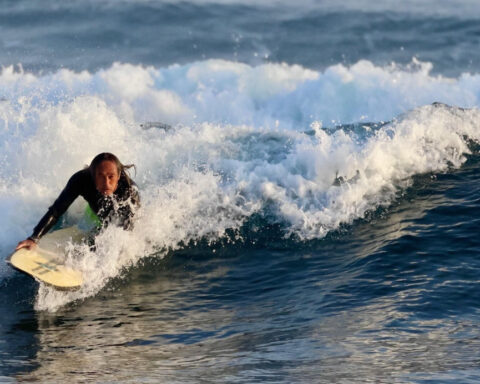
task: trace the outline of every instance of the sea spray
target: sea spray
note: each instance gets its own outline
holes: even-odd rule
[[[363,121],[388,121],[411,109],[438,101],[463,107],[477,107],[480,82],[478,74],[465,73],[455,79],[431,74],[433,64],[416,60],[406,66],[392,64],[383,68],[365,60],[348,67],[341,64],[334,65],[320,72],[294,65],[272,63],[255,66],[222,60],[208,60],[182,65],[173,65],[165,68],[117,63],[93,73],[87,71],[75,72],[67,69],[41,76],[18,71],[11,67],[4,68],[0,75],[1,97],[0,108],[1,124],[14,128],[20,124],[22,135],[37,131],[38,113],[60,103],[74,103],[79,96],[92,96],[91,103],[104,102],[118,118],[128,124],[139,124],[149,121],[161,121],[170,125],[208,122],[285,128],[297,130],[306,128],[315,120],[323,122],[325,126]]]
[[[4,69],[0,78],[5,94],[0,104],[1,170],[0,204],[3,209],[1,248],[6,252],[20,239],[25,238],[73,173],[89,163],[96,154],[103,151],[114,152],[124,163],[136,163],[138,172],[133,175],[140,188],[143,203],[133,232],[109,228],[98,238],[96,253],[77,245],[75,262],[88,276],[84,289],[73,293],[59,293],[42,286],[35,307],[52,310],[66,303],[93,295],[112,279],[144,257],[164,252],[201,239],[215,241],[222,238],[228,230],[237,230],[255,214],[281,226],[284,236],[303,240],[320,239],[343,224],[350,224],[380,206],[388,206],[411,182],[413,175],[442,172],[462,165],[470,151],[468,140],[479,141],[480,114],[477,109],[466,110],[438,104],[422,106],[438,99],[466,106],[478,104],[475,75],[452,79],[430,76],[428,65],[420,64],[417,69],[381,68],[367,62],[361,62],[349,68],[339,65],[320,73],[296,66],[269,64],[257,68],[242,64],[216,60],[160,69],[122,64],[94,73],[63,70],[43,77]],[[169,130],[140,126],[146,121],[164,121],[173,126]],[[81,211],[79,200],[69,213],[73,223]],[[354,127],[340,123],[356,123]]]
[[[117,228],[110,228],[97,238],[98,246],[96,253],[85,253],[88,263],[82,266],[89,276],[83,291],[64,295],[43,287],[36,302],[39,309],[53,309],[74,299],[87,297],[101,289],[109,279],[118,276],[123,269],[156,252],[159,258],[163,253],[158,250],[174,250],[190,241],[205,239],[214,241],[223,237],[228,229],[238,229],[253,213],[263,215],[273,223],[281,223],[286,236],[293,236],[301,240],[319,239],[343,224],[349,224],[380,206],[388,206],[402,190],[410,185],[412,176],[432,172],[444,172],[453,167],[460,167],[469,151],[467,140],[479,140],[480,113],[476,110],[464,110],[438,105],[419,108],[388,124],[383,125],[372,133],[370,127],[365,128],[366,141],[359,129],[350,134],[341,128],[330,133],[320,130],[313,136],[302,132],[280,131],[208,124],[179,128],[168,134],[162,133],[162,142],[154,143],[157,147],[145,152],[143,165],[161,162],[160,171],[156,174],[153,167],[141,172],[152,172],[152,177],[140,177],[143,201],[134,232],[125,232]],[[340,174],[343,181],[335,182]]]

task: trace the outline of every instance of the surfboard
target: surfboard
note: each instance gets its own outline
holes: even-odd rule
[[[83,282],[82,271],[75,270],[65,265],[66,252],[65,248],[68,242],[80,242],[86,235],[75,226],[52,232],[44,236],[38,243],[36,249],[28,250],[23,248],[13,253],[7,261],[14,268],[29,275],[37,280],[60,290],[75,290],[80,288]]]

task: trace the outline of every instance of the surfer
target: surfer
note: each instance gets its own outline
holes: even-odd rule
[[[116,156],[110,153],[101,153],[94,158],[89,166],[73,175],[59,196],[45,214],[34,229],[32,235],[25,240],[18,243],[16,250],[23,248],[31,249],[36,246],[37,241],[50,230],[78,196],[82,196],[88,203],[91,209],[98,217],[102,226],[106,226],[110,223],[115,223],[127,230],[133,228],[133,217],[140,203],[138,189],[136,185],[126,172],[128,168],[134,167],[134,165],[123,165]]]

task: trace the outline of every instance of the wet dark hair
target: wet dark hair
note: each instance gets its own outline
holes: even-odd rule
[[[122,164],[118,158],[112,153],[105,152],[101,153],[94,157],[88,168],[93,179],[95,179],[97,167],[104,161],[111,161],[116,165],[118,173],[120,177],[124,177],[128,185],[131,186],[133,182],[126,170],[134,168],[136,172],[136,168],[134,164],[130,164],[126,165]]]

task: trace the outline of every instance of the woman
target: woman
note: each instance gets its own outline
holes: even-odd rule
[[[135,212],[139,205],[139,197],[138,188],[125,171],[134,165],[123,165],[116,156],[110,153],[101,153],[94,158],[89,167],[77,172],[71,177],[63,191],[34,229],[32,235],[25,240],[18,243],[16,250],[23,248],[32,249],[40,238],[50,230],[78,196],[82,196],[88,203],[90,207],[100,220],[104,227],[112,221],[126,229],[131,229],[133,225],[132,220]]]

